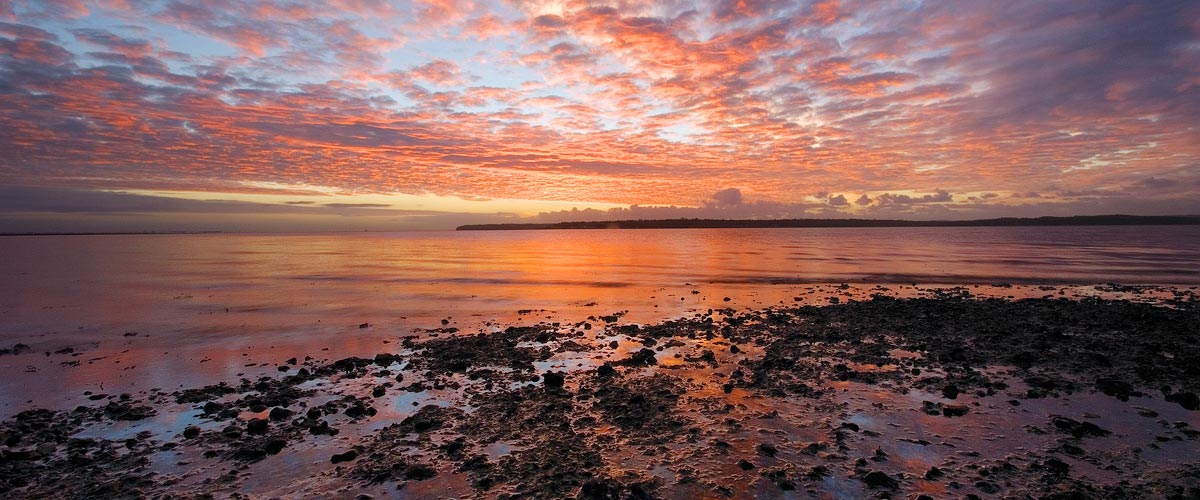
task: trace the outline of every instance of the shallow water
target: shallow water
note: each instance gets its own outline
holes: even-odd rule
[[[1038,285],[1078,284],[1071,293],[1090,293],[1090,285],[1107,282],[1191,286],[1200,285],[1200,226],[1074,227],[625,230],[366,233],[291,235],[220,234],[2,237],[0,243],[0,349],[22,342],[39,354],[69,347],[75,352],[51,356],[0,356],[0,414],[12,414],[36,397],[41,405],[70,406],[82,390],[105,392],[189,386],[268,372],[288,357],[370,355],[418,329],[448,327],[474,331],[500,324],[570,321],[627,310],[624,321],[648,323],[721,307],[752,308],[802,301],[825,303],[829,296],[862,297],[879,290],[898,296],[919,294],[921,285],[971,285],[973,293],[1020,297],[1047,295]],[[973,287],[1014,282],[1013,288]]]

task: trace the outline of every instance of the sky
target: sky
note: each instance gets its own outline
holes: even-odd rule
[[[1193,0],[945,0],[664,1],[362,0],[302,1],[0,0],[0,232],[215,230],[250,231],[444,229],[467,223],[696,217],[729,218],[816,217],[942,219],[1091,214],[1200,214],[1200,3]]]

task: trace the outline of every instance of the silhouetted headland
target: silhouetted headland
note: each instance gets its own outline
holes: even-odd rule
[[[456,230],[527,230],[550,229],[680,229],[703,228],[817,228],[858,227],[977,227],[1000,226],[1086,226],[1109,225],[1200,225],[1200,215],[1160,216],[1100,215],[1087,216],[1020,218],[1002,218],[967,220],[912,220],[890,219],[772,219],[764,220],[698,219],[617,220],[611,221],[584,221],[549,223],[474,224],[458,226]]]

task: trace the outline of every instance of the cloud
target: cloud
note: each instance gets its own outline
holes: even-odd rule
[[[900,213],[950,217],[976,204],[989,210],[1023,210],[1037,199],[1060,207],[1086,196],[1099,205],[1143,206],[1196,195],[1195,169],[1200,156],[1194,128],[1200,119],[1200,53],[1195,43],[1200,7],[1185,0],[1133,3],[1117,0],[898,2],[818,1],[807,2],[719,1],[524,2],[342,0],[330,3],[227,0],[202,6],[177,1],[90,2],[66,1],[0,3],[0,184],[79,190],[228,190],[317,189],[323,192],[429,194],[467,198],[523,199],[637,206],[640,213],[677,213],[665,207],[723,208],[730,216],[844,213]],[[721,186],[736,186],[703,201],[696,198]],[[817,207],[805,201],[816,191],[826,191]]]

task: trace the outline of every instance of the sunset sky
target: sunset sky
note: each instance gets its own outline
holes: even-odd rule
[[[443,228],[474,222],[681,217],[759,218],[830,217],[934,219],[1087,214],[1200,214],[1200,3],[1194,0],[720,1],[289,1],[0,0],[0,232],[147,230],[333,230]]]

